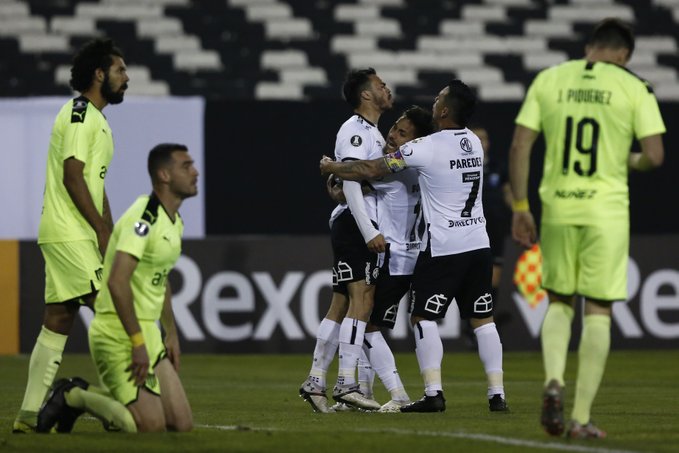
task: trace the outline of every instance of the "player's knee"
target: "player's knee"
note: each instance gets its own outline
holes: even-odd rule
[[[193,427],[193,422],[192,417],[189,416],[185,417],[180,417],[173,422],[172,426],[168,425],[168,430],[179,432],[187,432],[192,431]]]
[[[137,428],[138,432],[163,432],[167,430],[163,419],[155,417],[149,417],[151,418],[146,418],[137,421]]]
[[[487,324],[493,323],[494,321],[493,315],[489,317],[485,318],[470,318],[470,323],[471,327],[475,329]]]
[[[166,431],[166,423],[165,418],[163,413],[154,413],[148,410],[148,412],[140,416],[135,417],[135,421],[137,426],[137,432],[162,432]]]
[[[51,331],[63,335],[67,335],[69,334],[75,319],[76,312],[72,312],[68,310],[51,310],[47,309],[44,314],[43,325]]]

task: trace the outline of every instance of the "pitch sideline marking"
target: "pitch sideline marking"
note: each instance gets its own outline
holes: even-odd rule
[[[362,429],[354,429],[353,432],[378,433],[388,432],[401,435],[412,435],[432,437],[444,437],[465,439],[496,443],[515,446],[520,446],[532,448],[550,448],[556,450],[560,450],[573,452],[594,453],[640,453],[632,450],[624,450],[612,449],[601,447],[591,447],[579,445],[572,445],[553,442],[541,442],[508,437],[485,434],[458,432],[436,432],[398,429]],[[199,428],[213,429],[224,431],[291,431],[275,428],[267,428],[253,427],[241,425],[220,425],[196,424],[195,426]]]

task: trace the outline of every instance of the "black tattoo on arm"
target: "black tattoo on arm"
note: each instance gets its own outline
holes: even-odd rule
[[[383,158],[379,158],[372,160],[363,160],[349,161],[340,163],[336,163],[333,169],[333,173],[340,178],[347,180],[360,181],[366,179],[374,179],[382,177],[390,172]]]

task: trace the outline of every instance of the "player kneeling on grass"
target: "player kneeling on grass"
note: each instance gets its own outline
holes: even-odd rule
[[[89,345],[101,381],[111,394],[93,388],[80,378],[58,379],[38,415],[38,432],[49,432],[54,426],[58,432],[70,432],[77,417],[85,411],[101,419],[106,429],[130,432],[189,431],[193,428],[192,412],[178,374],[180,350],[171,302],[171,291],[166,278],[180,254],[183,223],[178,211],[183,199],[196,195],[198,173],[185,145],[161,143],[150,151],[147,167],[154,187],[151,195],[139,197],[115,225],[104,263],[104,285],[95,302],[95,316],[89,331]],[[165,334],[164,339],[156,323],[159,319]]]

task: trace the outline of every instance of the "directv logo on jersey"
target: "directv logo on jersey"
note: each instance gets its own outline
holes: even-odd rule
[[[449,224],[448,228],[471,226],[485,223],[485,217],[478,217],[474,218],[460,220],[448,220]]]

